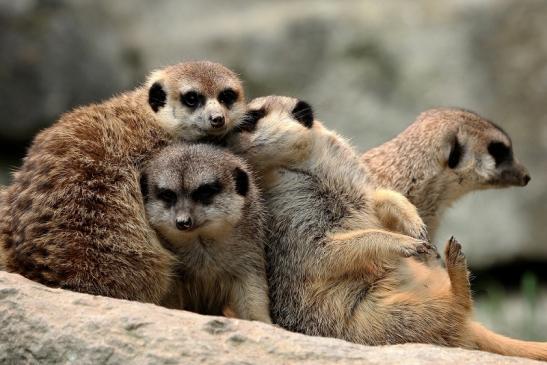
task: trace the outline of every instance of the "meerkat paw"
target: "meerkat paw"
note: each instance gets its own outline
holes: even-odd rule
[[[467,268],[466,258],[462,251],[462,247],[460,243],[453,237],[451,237],[446,245],[445,250],[445,259],[447,268],[451,268],[462,267]]]
[[[469,278],[469,273],[467,269],[467,265],[465,256],[462,251],[462,245],[453,237],[451,237],[448,242],[445,249],[445,254],[446,268],[450,279],[452,290],[456,298],[456,303],[467,310],[471,310],[472,306],[472,299]]]
[[[437,250],[432,244],[425,240],[416,239],[409,237],[409,239],[401,243],[397,248],[398,253],[404,257],[419,256],[427,255],[431,254]]]
[[[231,318],[238,318],[238,317],[235,311],[231,308],[227,306],[228,307],[224,307],[223,311],[222,309],[222,314],[224,317]]]

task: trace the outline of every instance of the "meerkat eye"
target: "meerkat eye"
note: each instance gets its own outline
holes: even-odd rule
[[[228,89],[221,91],[218,97],[218,101],[223,104],[227,106],[228,108],[232,106],[237,99],[238,98],[238,94],[232,89]]]
[[[181,95],[181,102],[185,105],[191,108],[195,108],[202,104],[203,98],[203,96],[198,93],[194,91],[190,91]]]
[[[177,195],[174,191],[167,189],[159,189],[157,194],[157,198],[162,201],[170,205],[174,205],[176,203],[177,199]]]
[[[219,181],[215,181],[215,182],[202,185],[195,190],[191,195],[192,200],[196,202],[203,203],[201,204],[207,205],[211,203],[213,198],[222,191],[222,186]]]
[[[494,159],[497,166],[504,162],[509,161],[513,159],[512,151],[510,147],[506,146],[503,142],[491,142],[488,146],[488,151]]]

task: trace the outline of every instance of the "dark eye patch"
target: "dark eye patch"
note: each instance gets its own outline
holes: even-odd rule
[[[211,204],[214,197],[222,191],[222,185],[218,180],[212,183],[204,184],[199,187],[191,193],[191,198],[196,202],[206,205]]]
[[[205,96],[195,91],[189,91],[181,95],[180,99],[182,104],[192,109],[195,109],[205,104]]]
[[[225,89],[219,93],[218,100],[219,102],[223,104],[228,108],[230,108],[235,102],[238,98],[238,96],[237,92],[232,89]]]
[[[256,110],[251,110],[247,111],[242,120],[234,129],[235,132],[250,132],[254,131],[259,120],[266,116],[266,112],[263,108]]]
[[[456,168],[460,162],[463,155],[463,147],[456,136],[454,139],[449,156],[448,161],[448,167],[452,169]]]
[[[165,203],[170,206],[176,204],[177,200],[177,194],[173,191],[168,189],[158,188],[156,189],[157,193],[156,194],[157,198]]]
[[[512,149],[501,142],[491,142],[488,146],[488,151],[494,159],[497,166],[504,162],[513,160],[513,154]]]
[[[149,91],[148,100],[149,104],[155,113],[156,112],[162,107],[165,106],[166,100],[166,94],[163,88],[160,83],[156,82],[150,87]]]
[[[242,196],[246,196],[248,192],[249,188],[249,177],[247,173],[245,171],[238,167],[236,167],[233,172],[233,175],[235,183],[235,189],[238,194]]]
[[[311,128],[313,124],[314,118],[313,108],[306,101],[299,100],[298,102],[292,111],[293,116],[296,120],[307,128]]]
[[[147,175],[143,173],[139,181],[141,190],[141,193],[145,201],[147,199],[149,195],[148,181],[148,177]]]

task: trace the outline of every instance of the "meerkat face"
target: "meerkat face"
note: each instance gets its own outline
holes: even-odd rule
[[[247,112],[243,120],[228,139],[228,145],[237,153],[242,155],[256,167],[264,170],[294,162],[302,161],[309,155],[312,145],[312,130],[317,123],[314,118],[313,109],[309,104],[296,98],[276,96],[268,96],[255,99],[249,103]]]
[[[149,104],[163,127],[174,135],[188,141],[194,141],[208,137],[222,137],[240,120],[246,109],[243,88],[241,82],[235,73],[220,64],[209,62],[188,62],[168,67],[151,74],[147,83]]]
[[[176,145],[165,149],[150,163],[141,180],[141,186],[145,202],[146,213],[151,225],[162,236],[172,243],[183,243],[195,236],[217,237],[230,231],[241,220],[249,187],[249,175],[242,163],[236,157],[211,146],[203,145],[184,146]]]
[[[526,186],[531,179],[526,167],[514,158],[511,139],[506,132],[491,122],[471,112],[459,111],[465,118],[463,122],[459,124],[456,130],[448,134],[445,144],[443,157],[449,173],[457,177],[457,182],[462,186],[466,186],[471,189],[502,188],[512,186]]]

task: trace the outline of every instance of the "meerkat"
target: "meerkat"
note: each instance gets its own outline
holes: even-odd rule
[[[1,217],[4,213],[5,209],[4,197],[5,191],[5,187],[1,186],[3,187],[0,187],[0,215]],[[6,265],[5,260],[6,253],[5,253],[3,248],[1,244],[0,245],[0,270],[5,270]]]
[[[232,154],[217,147],[203,144],[189,145],[175,144],[163,150],[149,162],[143,176],[142,183],[146,215],[151,225],[156,231],[163,245],[177,257],[174,295],[165,305],[210,315],[220,315],[230,311],[234,317],[271,323],[269,312],[268,285],[266,280],[264,250],[265,234],[265,212],[258,189],[245,162]]]
[[[435,255],[422,244],[419,238],[407,236],[413,230],[405,229],[400,233],[389,231],[387,227],[405,226],[413,218],[418,223],[420,218],[408,213],[407,200],[398,193],[366,187],[367,172],[355,150],[342,138],[315,120],[311,106],[294,98],[265,96],[249,103],[249,115],[227,142],[231,149],[245,157],[258,171],[269,215],[268,228],[267,257],[272,321],[287,329],[310,335],[334,337],[362,344],[379,345],[415,342],[484,350],[502,354],[547,359],[547,344],[512,340],[491,332],[472,320],[472,304],[467,267],[460,245],[452,238],[447,245],[445,253],[446,268],[442,267]]]
[[[219,138],[236,125],[246,109],[242,85],[236,74],[220,64],[203,61],[176,64],[151,73],[144,85],[100,103],[78,108],[64,115],[52,126],[39,133],[30,147],[21,167],[15,174],[5,193],[0,223],[0,243],[5,253],[6,269],[47,285],[92,294],[139,301],[159,303],[171,284],[172,268],[175,261],[174,255],[163,247],[146,220],[139,180],[142,167],[155,151],[174,141]]]
[[[433,238],[443,213],[455,201],[471,191],[512,186],[526,186],[531,179],[526,167],[514,158],[512,142],[508,134],[499,126],[471,111],[452,108],[441,108],[425,111],[403,132],[393,139],[364,153],[362,159],[367,171],[368,181],[375,186],[395,190],[406,196],[418,209],[428,228],[430,234]]]

